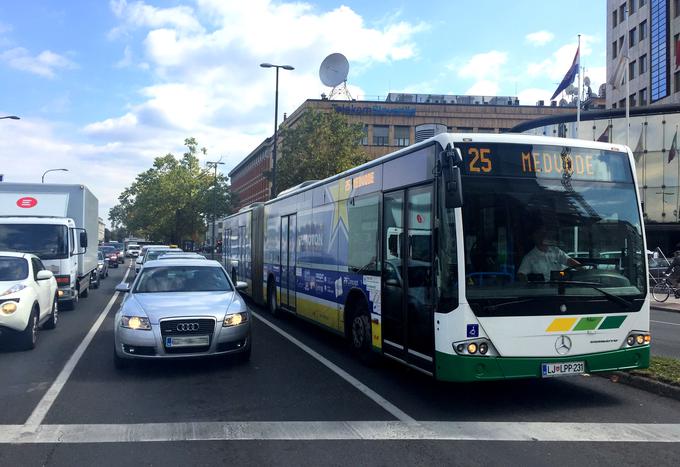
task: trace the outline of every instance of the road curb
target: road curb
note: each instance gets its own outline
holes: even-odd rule
[[[667,307],[663,306],[653,305],[650,304],[650,309],[655,310],[671,312],[680,313],[680,309],[672,307]]]
[[[680,386],[673,385],[642,376],[632,374],[625,372],[617,372],[609,373],[603,376],[607,377],[611,381],[617,383],[621,383],[663,396],[675,399],[680,401]]]

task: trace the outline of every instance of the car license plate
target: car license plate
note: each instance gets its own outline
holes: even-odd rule
[[[572,375],[582,374],[585,373],[585,363],[582,361],[578,361],[574,362],[550,363],[542,363],[542,377],[552,377]]]
[[[206,346],[210,344],[210,340],[208,335],[200,335],[196,336],[184,336],[172,337],[168,336],[165,340],[165,345],[167,348],[190,347]]]

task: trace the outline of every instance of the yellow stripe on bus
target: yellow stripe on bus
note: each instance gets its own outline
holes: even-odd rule
[[[546,330],[546,332],[560,332],[569,331],[573,326],[577,320],[577,318],[558,318],[554,320]]]

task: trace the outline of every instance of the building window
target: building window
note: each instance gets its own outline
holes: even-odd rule
[[[638,28],[639,32],[639,41],[646,39],[647,35],[647,20],[645,20],[640,23]]]
[[[617,25],[617,10],[614,10],[612,13],[612,17],[613,27],[616,27]]]
[[[619,108],[625,108],[626,104],[626,102],[625,98],[620,100],[618,106],[619,104]]]
[[[613,58],[617,58],[617,43],[615,40],[612,44],[612,54]]]
[[[647,90],[648,89],[644,88],[639,91],[638,95],[639,105],[642,106],[646,106],[647,104]]]
[[[676,93],[680,91],[680,71],[674,73],[674,92]]]
[[[621,23],[625,21],[626,17],[626,7],[624,2],[619,8],[619,22]]]
[[[635,78],[635,73],[636,61],[631,61],[629,64],[629,79],[631,80]]]
[[[631,108],[636,106],[636,95],[635,93],[629,96],[629,104]]]
[[[617,103],[615,102],[613,103],[612,104],[612,108],[615,109],[617,108]]]
[[[361,140],[361,145],[366,146],[368,145],[368,125],[363,125],[363,129],[362,130],[363,132]]]
[[[673,17],[675,18],[679,16],[680,16],[680,1],[678,0],[674,0],[673,3]]]
[[[641,8],[646,4],[646,0],[639,0],[639,8]]]
[[[635,27],[629,31],[629,47],[633,47],[636,43],[636,29]]]
[[[410,146],[410,126],[395,126],[394,130],[394,134],[395,142],[396,146]]]
[[[647,71],[647,55],[645,54],[638,59],[639,65],[639,73],[637,74],[641,75]]]
[[[624,36],[621,36],[618,41],[618,50],[621,51],[622,51],[624,44]]]
[[[629,10],[628,9],[630,15],[631,14],[635,12],[636,8],[635,9],[635,4],[636,0],[631,0],[628,2]]]
[[[669,63],[668,36],[669,20],[667,14],[667,0],[652,0],[650,6],[650,39],[651,43],[650,70],[651,75],[650,84],[650,102],[653,103],[668,96],[669,90]]]
[[[373,145],[378,146],[388,146],[388,140],[389,126],[373,126]]]

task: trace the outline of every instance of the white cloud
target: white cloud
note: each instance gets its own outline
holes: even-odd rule
[[[6,62],[10,67],[49,78],[54,78],[56,69],[72,69],[76,67],[76,64],[67,58],[49,50],[45,50],[36,56],[32,56],[29,51],[21,47],[17,47],[0,53],[0,61]]]
[[[125,34],[128,30],[138,28],[149,28],[172,27],[180,31],[189,33],[202,31],[202,27],[196,18],[193,9],[185,6],[181,6],[166,8],[158,8],[144,3],[140,1],[129,3],[125,0],[112,0],[110,3],[111,9],[116,17],[122,20],[122,24],[110,31],[109,36],[112,40]]]
[[[507,62],[507,52],[491,51],[490,52],[482,53],[475,55],[458,70],[459,77],[480,79],[489,78],[499,78],[501,67]]]
[[[548,31],[543,30],[532,33],[525,36],[526,40],[534,45],[539,46],[544,45],[553,40],[554,34]]]
[[[545,105],[550,105],[549,100],[554,90],[549,90],[537,88],[527,88],[519,92],[517,97],[518,97],[521,105],[535,105],[539,100],[543,100]]]

